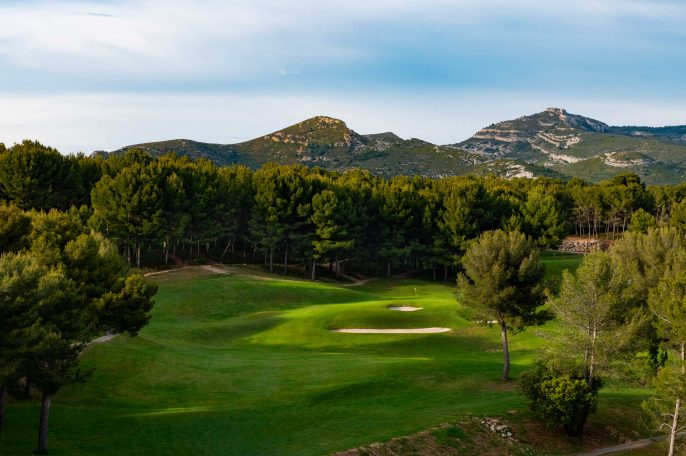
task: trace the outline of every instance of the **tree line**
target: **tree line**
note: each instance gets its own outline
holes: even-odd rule
[[[288,166],[267,164],[255,172],[243,166],[218,167],[205,160],[192,161],[172,155],[154,158],[139,149],[106,159],[61,155],[55,150],[29,140],[9,148],[0,147],[0,198],[25,210],[81,208],[89,226],[112,240],[131,265],[157,265],[171,262],[220,261],[263,262],[270,270],[299,268],[315,278],[322,263],[334,274],[344,274],[349,267],[372,274],[389,274],[396,269],[426,269],[445,279],[456,272],[468,241],[489,230],[521,231],[543,248],[555,247],[568,234],[615,237],[633,226],[649,227],[664,224],[686,227],[686,185],[647,188],[634,174],[621,175],[595,185],[574,178],[568,182],[543,178],[510,180],[493,177],[463,176],[440,179],[400,176],[387,180],[360,169],[339,173],[296,165]]]

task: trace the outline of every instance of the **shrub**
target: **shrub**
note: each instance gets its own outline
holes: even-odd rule
[[[539,362],[533,370],[522,374],[519,380],[519,387],[523,394],[529,398],[531,411],[540,419],[550,426],[561,426],[569,436],[581,436],[585,422],[590,413],[594,412],[597,406],[597,394],[602,385],[599,379],[595,379],[589,384],[583,376],[562,372]]]

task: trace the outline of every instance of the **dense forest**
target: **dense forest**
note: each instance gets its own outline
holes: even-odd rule
[[[65,156],[36,142],[27,141],[9,148],[0,147],[0,199],[25,211],[73,211],[84,223],[113,241],[130,264],[140,266],[212,260],[219,261],[262,262],[272,271],[278,263],[285,273],[292,267],[315,278],[318,265],[328,264],[331,271],[340,275],[350,268],[372,274],[389,274],[395,269],[432,269],[435,277],[449,277],[470,240],[490,229],[518,230],[530,236],[543,248],[555,248],[567,234],[614,238],[628,230],[642,230],[665,223],[681,229],[686,225],[686,185],[646,187],[636,175],[624,174],[594,185],[575,178],[566,182],[546,178],[509,180],[495,177],[461,176],[441,179],[401,176],[386,180],[359,169],[340,173],[297,165],[283,166],[268,164],[255,172],[243,166],[218,167],[205,160],[192,161],[172,155],[154,158],[137,149],[106,159],[77,155]]]

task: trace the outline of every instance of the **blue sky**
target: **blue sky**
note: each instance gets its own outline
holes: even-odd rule
[[[0,1],[0,142],[10,143],[33,137],[67,152],[115,148],[132,143],[181,137],[220,143],[243,141],[318,114],[340,117],[360,133],[392,130],[403,137],[418,137],[438,143],[455,143],[491,123],[557,106],[613,124],[686,124],[686,2],[651,0],[530,0],[511,1],[499,0],[281,0],[187,1],[183,0]]]

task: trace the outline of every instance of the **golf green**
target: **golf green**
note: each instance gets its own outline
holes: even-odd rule
[[[249,275],[249,270],[236,269],[233,274],[217,274],[199,267],[153,277],[161,285],[152,321],[135,339],[123,336],[88,349],[83,358],[83,367],[96,369],[87,384],[66,386],[54,399],[50,425],[50,450],[53,455],[140,455],[159,454],[318,455],[413,432],[467,414],[496,414],[525,407],[524,399],[512,388],[498,382],[502,364],[498,328],[469,322],[469,310],[456,302],[452,285],[411,279],[377,280],[356,287]],[[35,401],[10,401],[7,412],[7,425],[0,444],[1,454],[28,454],[34,447],[39,404]],[[511,336],[512,373],[514,377],[529,364],[544,341],[539,335],[546,325]],[[338,328],[418,328],[449,327],[453,331],[437,334],[348,334],[329,331]],[[389,305],[422,307],[420,312],[399,312],[388,310]]]

